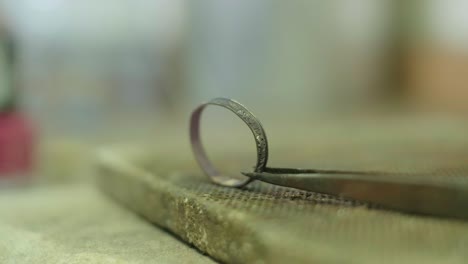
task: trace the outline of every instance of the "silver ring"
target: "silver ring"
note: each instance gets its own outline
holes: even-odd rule
[[[223,107],[233,112],[244,121],[253,133],[255,139],[257,152],[257,162],[255,168],[255,172],[262,172],[265,170],[268,159],[268,144],[266,134],[259,120],[245,107],[241,104],[233,100],[224,98],[216,98],[199,106],[192,113],[190,121],[190,138],[193,152],[199,165],[206,174],[216,183],[220,185],[232,187],[240,187],[249,183],[253,180],[247,177],[244,179],[237,179],[223,175],[214,167],[208,158],[201,142],[200,133],[200,121],[203,110],[210,105],[215,105]]]

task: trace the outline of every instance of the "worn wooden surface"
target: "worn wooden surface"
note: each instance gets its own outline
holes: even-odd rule
[[[229,263],[465,263],[468,258],[468,222],[417,215],[413,215],[373,208],[368,205],[320,194],[279,187],[256,182],[242,189],[227,188],[214,185],[203,175],[193,160],[188,144],[182,137],[182,143],[175,140],[160,140],[156,145],[146,144],[138,150],[111,148],[100,152],[98,177],[101,189],[117,201],[153,223],[170,231],[180,238],[216,259]],[[467,126],[462,123],[448,121],[438,122],[387,121],[374,120],[373,122],[340,124],[329,126],[325,125],[308,130],[288,130],[285,137],[278,133],[270,137],[272,153],[271,166],[284,166],[329,169],[380,171],[403,173],[414,172],[463,177],[468,176],[468,145]],[[219,144],[211,153],[221,168],[226,169],[243,158],[242,153]],[[218,138],[235,137],[233,133],[228,135],[220,133],[210,141],[219,142]],[[244,147],[241,142],[234,141],[240,148]],[[234,159],[239,152],[242,157]]]
[[[167,170],[158,171],[139,166],[110,151],[102,162],[99,176],[101,189],[116,200],[150,221],[168,230],[216,259],[231,263],[340,263],[464,263],[468,257],[468,223],[456,220],[432,218],[376,209],[371,209],[368,205],[320,194],[279,187],[257,182],[242,189],[227,188],[214,185],[204,176],[197,172],[190,173]]]

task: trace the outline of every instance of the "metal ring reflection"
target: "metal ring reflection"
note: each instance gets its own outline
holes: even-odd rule
[[[202,144],[200,136],[200,122],[202,113],[205,108],[210,105],[220,106],[231,111],[239,117],[249,127],[253,134],[255,139],[257,152],[257,161],[255,167],[255,172],[262,172],[265,170],[268,159],[268,144],[266,134],[259,120],[245,107],[241,104],[233,100],[224,98],[217,98],[198,106],[193,112],[190,121],[190,138],[193,151],[196,159],[199,165],[206,174],[216,183],[220,185],[232,187],[240,187],[245,185],[252,181],[252,179],[247,177],[244,179],[238,179],[221,174],[211,163]]]

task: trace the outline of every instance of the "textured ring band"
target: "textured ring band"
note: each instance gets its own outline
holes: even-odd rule
[[[215,105],[223,107],[233,112],[245,122],[252,132],[255,138],[257,153],[257,162],[255,168],[255,172],[263,172],[266,167],[268,159],[268,144],[266,134],[259,120],[245,107],[239,103],[233,100],[224,98],[216,98],[208,102],[197,107],[193,112],[190,121],[190,138],[193,151],[198,163],[205,173],[216,183],[224,186],[239,187],[246,185],[253,180],[251,178],[237,179],[223,175],[215,168],[209,160],[201,142],[200,133],[200,121],[203,110],[210,105]]]

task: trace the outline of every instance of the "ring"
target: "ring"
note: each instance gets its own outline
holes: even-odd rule
[[[204,172],[216,183],[220,185],[232,187],[241,187],[251,182],[252,178],[238,179],[223,175],[214,167],[208,158],[201,142],[200,133],[200,121],[202,112],[207,106],[212,105],[220,106],[229,110],[236,114],[249,128],[253,134],[255,139],[257,152],[257,162],[254,171],[259,173],[265,170],[268,159],[268,144],[266,134],[259,120],[245,107],[241,104],[233,100],[224,98],[216,98],[199,106],[192,113],[190,120],[190,138],[193,151],[197,162]]]

